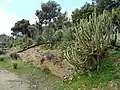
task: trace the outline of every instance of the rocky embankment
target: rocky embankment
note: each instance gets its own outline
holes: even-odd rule
[[[25,62],[30,62],[32,63],[37,67],[48,69],[52,72],[51,73],[57,76],[62,77],[65,75],[70,75],[73,71],[73,66],[68,63],[67,61],[62,58],[57,50],[44,50],[40,49],[40,46],[35,46],[37,47],[33,47],[18,53],[22,58],[24,61]]]

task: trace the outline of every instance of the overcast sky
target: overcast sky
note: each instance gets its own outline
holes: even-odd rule
[[[30,20],[30,23],[34,23],[35,21],[35,11],[38,9],[40,9],[41,2],[46,2],[49,0],[0,0],[0,34],[4,33],[8,35],[10,35],[11,31],[11,29],[17,21],[22,19],[26,19]],[[90,2],[90,0],[54,0],[61,5],[63,13],[65,11],[67,11],[69,16],[70,16],[72,11],[76,8],[80,8],[81,6],[85,4],[85,2]]]

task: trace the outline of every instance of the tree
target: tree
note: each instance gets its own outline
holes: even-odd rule
[[[113,10],[111,9],[116,8],[120,6],[120,1],[118,0],[95,0],[96,2],[97,7],[99,12],[102,13],[104,9],[109,10]]]
[[[60,29],[63,29],[65,27],[63,26],[70,27],[72,26],[72,24],[68,17],[67,16],[67,12],[66,12],[64,13],[59,14],[59,16],[58,17],[53,19],[53,22],[50,23],[49,27],[51,27],[55,29],[56,31]]]
[[[0,43],[2,47],[0,47],[0,48],[4,48],[2,49],[7,48],[11,48],[13,46],[14,42],[14,38],[12,36],[8,36],[5,34],[1,34],[0,37]]]
[[[120,1],[118,0],[92,0],[92,4],[88,3],[84,4],[84,6],[83,6],[79,9],[75,9],[72,13],[72,19],[73,23],[79,23],[81,19],[85,18],[89,19],[89,16],[92,15],[92,14],[94,10],[94,8],[97,8],[96,13],[97,13],[97,17],[98,15],[103,13],[103,9],[104,10],[112,11],[113,8],[116,8],[120,6]]]
[[[49,1],[46,3],[42,3],[41,6],[41,10],[37,10],[35,15],[38,17],[39,21],[37,24],[39,25],[40,29],[41,29],[44,24],[46,26],[47,25],[54,19],[58,16],[59,16],[61,9],[60,5],[58,4],[54,1]]]
[[[42,33],[43,32],[40,32],[38,25],[34,24],[30,25],[29,24],[28,28],[27,28],[30,33],[30,37],[34,40],[36,40],[34,39]]]
[[[72,17],[73,23],[81,22],[80,21],[80,19],[87,18],[89,18],[89,15],[91,15],[94,9],[94,5],[89,3],[85,3],[87,4],[83,4],[85,5],[83,6],[79,9],[75,9],[72,13]]]
[[[36,16],[38,17],[39,22],[36,23],[36,24],[39,28],[38,27],[39,33],[39,35],[37,37],[37,42],[38,40],[41,44],[42,42],[45,43],[49,43],[53,45],[54,44],[59,41],[61,41],[62,35],[62,31],[60,30],[64,28],[64,26],[65,26],[69,27],[73,25],[71,23],[67,16],[67,12],[63,13],[61,13],[61,8],[59,4],[54,1],[49,1],[46,3],[42,3],[41,6],[41,10],[37,10],[36,12]]]
[[[22,19],[22,20],[15,23],[14,27],[11,28],[12,33],[10,33],[14,36],[23,36],[24,35],[30,37],[30,32],[28,31],[28,27],[30,24],[28,20]]]

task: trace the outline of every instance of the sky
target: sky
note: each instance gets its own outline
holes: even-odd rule
[[[42,2],[46,2],[49,0],[0,0],[0,34],[6,33],[4,34],[10,35],[11,33],[11,29],[17,21],[24,19],[25,19],[29,20],[31,24],[35,23],[36,19],[34,18],[36,18],[35,14],[36,10],[40,10],[40,6]],[[72,12],[75,8],[79,8],[85,4],[86,2],[90,2],[90,0],[53,0],[56,1],[62,8],[62,12],[68,11],[66,12],[68,12],[68,16],[70,16]]]

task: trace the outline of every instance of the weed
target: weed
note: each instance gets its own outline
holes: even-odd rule
[[[13,69],[17,69],[18,67],[18,63],[16,62],[12,62],[12,67]]]
[[[0,61],[4,61],[4,57],[0,57]]]

